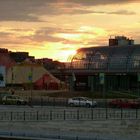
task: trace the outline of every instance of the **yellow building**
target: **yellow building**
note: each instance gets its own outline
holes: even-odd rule
[[[61,82],[61,81],[48,72],[42,65],[36,64],[27,64],[23,63],[25,64],[18,64],[8,69],[6,77],[6,84],[9,85],[16,85],[20,86],[20,85],[25,87],[26,86],[31,84],[32,83],[34,87],[36,86],[40,86],[40,88],[46,88],[47,90],[48,84],[53,83],[57,84],[58,89],[59,89]]]

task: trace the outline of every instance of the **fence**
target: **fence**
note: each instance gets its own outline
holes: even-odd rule
[[[68,99],[63,99],[65,98],[59,99],[55,98],[51,97],[52,98],[44,97],[32,97],[32,103],[31,101],[32,105],[48,106],[68,106]]]
[[[33,111],[23,111],[19,112],[15,111],[9,112],[11,111],[6,111],[0,112],[0,121],[46,121],[50,120],[61,121],[68,121],[68,120],[72,121],[81,120],[79,121],[86,120],[90,121],[95,120],[115,120],[130,119],[128,120],[135,119],[140,119],[140,109],[115,109],[107,108],[105,109],[86,109],[82,110],[78,109],[74,110],[70,109],[62,110],[57,110]]]

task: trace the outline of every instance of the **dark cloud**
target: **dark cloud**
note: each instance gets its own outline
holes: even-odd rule
[[[126,10],[120,10],[112,12],[102,11],[96,11],[90,10],[89,11],[88,6],[94,6],[108,4],[123,4],[129,2],[133,2],[137,0],[116,0],[118,1],[110,0],[70,0],[72,1],[66,0],[60,0],[57,4],[53,2],[48,3],[47,8],[47,12],[42,12],[46,10],[46,7],[42,7],[42,11],[40,11],[41,13],[39,14],[54,15],[64,15],[62,14],[66,15],[83,14],[97,13],[104,14],[115,14],[122,15],[120,14],[127,15],[132,15],[136,14],[135,12]]]
[[[11,33],[7,32],[0,32],[0,39],[4,37],[6,37],[12,35]]]
[[[130,3],[133,2],[140,2],[139,0],[71,0],[72,3],[75,3],[86,6],[100,5],[116,4]]]
[[[9,31],[20,32],[33,31],[33,29],[19,29],[11,28],[13,29],[9,29]]]
[[[73,44],[82,43],[79,41],[68,39],[64,39],[66,38],[54,36],[54,34],[59,33],[63,33],[74,34],[81,33],[72,29],[68,29],[56,28],[49,27],[47,28],[42,28],[38,30],[33,34],[29,35],[24,35],[24,32],[28,30],[27,29],[23,30],[25,29],[10,29],[8,33],[8,31],[6,32],[0,32],[0,44],[4,45],[9,44],[13,45],[18,44],[26,44],[28,45],[33,44],[37,45],[37,44],[39,45],[44,43],[45,42],[60,42],[64,44]],[[17,35],[19,31],[20,35]],[[22,33],[23,31],[23,35],[21,35]],[[14,31],[16,32],[13,32]]]
[[[110,12],[106,12],[109,14],[114,14],[127,15],[135,15],[136,13],[131,11],[123,10],[118,10],[120,11]]]
[[[123,15],[135,15],[136,13],[131,11],[123,10],[120,10],[111,12],[103,11],[93,11],[93,13],[100,14],[110,14]]]
[[[82,14],[108,14],[123,15],[135,15],[136,13],[136,12],[124,10],[112,11],[114,12],[101,11],[87,10],[78,9],[74,9],[70,11],[67,11],[67,13],[64,13],[69,15]],[[57,15],[64,14],[61,9],[60,11],[58,11],[55,13],[53,14]]]
[[[39,17],[41,16],[39,15],[49,15],[68,14],[82,14],[93,13],[94,11],[89,10],[84,8],[84,7],[89,6],[93,6],[109,4],[120,4],[134,2],[140,2],[139,0],[0,0],[0,21],[16,21],[35,22],[39,22],[41,21]],[[125,14],[133,14],[133,12],[125,12]],[[115,12],[117,13],[111,13],[114,14],[121,14],[121,11],[120,13]],[[109,14],[111,14],[110,12]]]
[[[16,34],[18,32],[14,33],[16,32],[9,32],[12,30],[10,30],[6,32],[0,32],[0,42],[1,46],[10,45],[11,48],[11,46],[14,47],[16,45],[20,45],[24,44],[27,45],[25,44],[31,45],[29,44],[36,45],[40,43],[33,40],[31,41],[29,38],[29,37],[24,38],[24,36],[21,37]]]
[[[46,42],[61,42],[65,44],[73,44],[78,43],[78,41],[74,41],[69,39],[64,39],[66,38],[54,36],[54,34],[59,33],[63,33],[74,34],[81,33],[72,29],[68,29],[56,28],[48,27],[50,28],[43,28],[39,30],[36,31],[34,35],[28,36],[23,36],[20,38],[27,38],[31,40],[32,41],[36,41],[41,43]]]
[[[31,22],[40,21],[38,17],[35,13],[35,11],[36,11],[38,7],[42,6],[45,1],[46,0],[40,0],[42,1],[38,0],[1,0],[0,3],[0,21],[26,21]]]

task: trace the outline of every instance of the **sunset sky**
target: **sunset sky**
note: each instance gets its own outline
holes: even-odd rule
[[[75,50],[82,47],[88,47],[102,45],[108,45],[108,38],[113,35],[124,35],[130,38],[132,37],[135,41],[136,44],[140,43],[140,0],[0,0],[0,48],[6,48],[12,51],[24,51],[29,52],[29,55],[33,55],[36,58],[51,58],[55,60],[63,61],[67,61],[69,56],[75,53]]]

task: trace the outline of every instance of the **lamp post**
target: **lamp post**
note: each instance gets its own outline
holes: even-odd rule
[[[140,73],[137,73],[137,77],[138,87],[137,86],[138,90],[138,96],[140,96]]]
[[[30,71],[28,77],[28,79],[30,83],[30,100],[32,103],[32,92],[33,80],[33,67],[31,65]]]
[[[99,80],[100,84],[102,87],[102,95],[104,102],[104,106],[106,106],[106,104],[105,97],[106,99],[105,92],[105,74],[103,73],[99,73]]]
[[[12,95],[14,94],[14,90],[13,87],[14,89],[13,83],[14,85],[14,77],[13,66],[11,69],[11,75],[12,73],[11,78],[11,91],[10,91]]]

